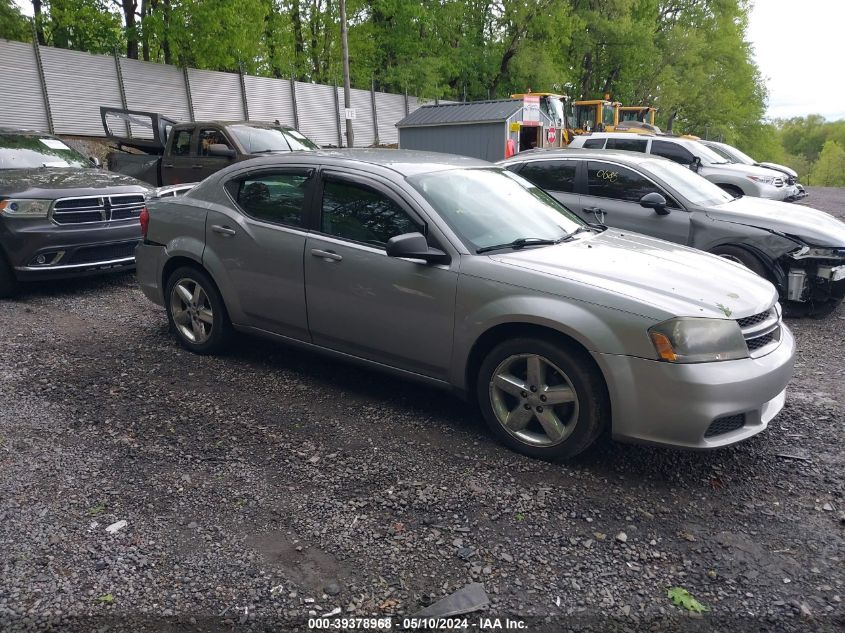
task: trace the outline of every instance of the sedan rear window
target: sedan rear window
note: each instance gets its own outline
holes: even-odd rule
[[[520,175],[544,190],[558,192],[574,193],[577,165],[576,161],[533,161],[525,164],[519,172]]]

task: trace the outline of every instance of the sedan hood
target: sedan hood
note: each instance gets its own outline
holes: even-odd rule
[[[97,195],[107,189],[116,192],[132,192],[151,191],[151,187],[131,177],[101,169],[91,168],[41,168],[39,169],[18,169],[0,170],[0,197],[52,199],[81,195]]]
[[[767,310],[777,300],[777,292],[770,283],[743,267],[722,258],[646,236],[608,229],[602,234],[554,246],[521,250],[492,256],[495,261],[595,287],[604,294],[623,295],[629,299],[624,306],[610,306],[650,315],[659,309],[664,315],[741,318]],[[603,303],[598,295],[594,302]]]
[[[810,245],[845,248],[845,223],[825,212],[798,205],[749,196],[744,196],[729,202],[707,209],[706,213],[712,219],[737,223],[770,230],[797,237]]]

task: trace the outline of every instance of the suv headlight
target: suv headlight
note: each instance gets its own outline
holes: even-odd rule
[[[659,358],[665,361],[677,363],[696,363],[742,359],[748,357],[748,348],[738,323],[732,320],[693,317],[689,318],[682,317],[669,320],[649,328],[649,334]]]
[[[39,199],[7,199],[5,200],[0,200],[0,216],[37,218],[47,218],[52,201]]]

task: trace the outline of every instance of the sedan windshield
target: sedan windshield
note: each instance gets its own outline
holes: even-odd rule
[[[91,162],[81,154],[72,149],[59,139],[45,135],[11,134],[0,134],[0,169],[64,168],[71,167],[92,167]]]
[[[527,181],[506,170],[495,168],[478,169],[458,169],[419,175],[407,179],[411,185],[418,190],[464,242],[476,251],[498,245],[525,246],[535,242],[549,243],[564,238],[583,227],[584,223],[550,196]]]
[[[695,141],[690,141],[691,149],[694,155],[701,159],[702,163],[707,164],[725,164],[730,162],[702,143]]]
[[[713,206],[730,202],[734,198],[722,189],[705,178],[693,172],[688,168],[668,160],[649,159],[640,164],[643,168],[664,182],[689,202],[697,206]]]
[[[229,127],[248,154],[282,152],[319,149],[320,148],[297,130],[272,127],[262,127],[243,124],[239,125],[233,125]]]

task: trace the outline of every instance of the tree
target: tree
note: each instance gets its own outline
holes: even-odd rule
[[[31,40],[31,32],[30,23],[11,0],[0,0],[0,38],[11,40],[23,41],[27,41]]]
[[[124,32],[120,15],[111,11],[110,7],[105,0],[45,0],[41,4],[44,10],[39,17],[36,13],[36,21],[42,31],[45,43],[56,47],[89,52],[111,54],[116,47],[123,48]]]
[[[828,140],[825,143],[817,161],[812,170],[812,180],[813,184],[824,186],[841,187],[845,186],[845,150],[836,140]]]

